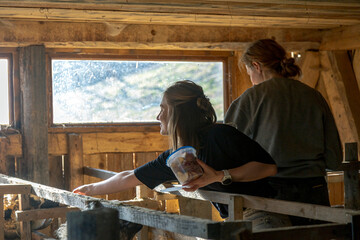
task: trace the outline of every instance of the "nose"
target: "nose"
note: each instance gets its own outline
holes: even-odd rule
[[[159,113],[156,118],[156,120],[158,120],[159,122],[160,118],[159,120],[160,113]]]

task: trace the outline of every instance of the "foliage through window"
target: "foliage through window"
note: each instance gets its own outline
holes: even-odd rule
[[[158,113],[163,91],[173,82],[186,79],[191,80],[202,86],[205,93],[210,99],[216,111],[219,120],[223,120],[223,62],[186,62],[164,61],[119,61],[97,60],[72,60],[52,59],[53,124],[76,123],[89,123],[154,122]]]
[[[9,89],[8,82],[9,84],[8,63],[8,59],[0,58],[0,110],[1,108],[0,115],[0,124],[7,125],[9,124],[9,94],[8,96]]]

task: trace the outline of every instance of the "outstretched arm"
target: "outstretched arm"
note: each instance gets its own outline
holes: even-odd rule
[[[96,195],[109,194],[118,192],[129,189],[142,184],[136,177],[133,170],[128,170],[130,171],[125,171],[121,172],[110,178],[100,182],[89,184],[84,185],[80,186],[73,190],[74,193],[82,193],[89,196]]]
[[[232,182],[246,182],[255,181],[266,177],[275,175],[277,172],[277,168],[275,164],[267,164],[255,161],[251,161],[239,167],[231,169],[227,169],[232,177]],[[201,160],[197,159],[198,162],[204,170],[204,174],[200,178],[196,179],[185,185],[188,188],[184,188],[184,190],[189,191],[194,191],[200,188],[215,182],[220,182],[224,176],[223,171],[217,171],[203,162]]]

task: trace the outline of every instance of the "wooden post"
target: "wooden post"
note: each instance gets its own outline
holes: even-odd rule
[[[7,138],[5,137],[0,137],[0,173],[5,174],[7,174],[6,167],[6,159],[7,147],[8,143],[7,142]]]
[[[71,212],[67,213],[67,230],[68,240],[76,240],[80,239],[95,240],[119,240],[119,225],[118,212],[116,209],[104,208],[100,208],[98,209],[90,210],[79,212]]]
[[[47,106],[46,83],[46,73],[45,48],[43,45],[20,48],[20,81],[22,97],[22,108],[21,124],[23,136],[23,143],[24,155],[19,166],[20,173],[19,176],[25,179],[47,185],[49,184],[48,163],[48,121]]]
[[[356,166],[356,168],[349,169],[345,169],[344,172],[344,178],[345,200],[345,208],[354,209],[360,210],[360,185],[359,174],[359,170]],[[345,162],[354,163],[358,162],[358,150],[357,143],[345,143]]]
[[[356,240],[360,239],[360,215],[353,215],[352,218],[351,226],[352,238],[351,238],[352,240]]]
[[[228,209],[229,219],[231,221],[238,220],[242,220],[243,218],[243,198],[239,196],[230,196],[230,200],[228,205]]]
[[[31,240],[31,228],[30,221],[21,221],[20,224],[20,228],[21,240]],[[29,194],[19,194],[19,210],[24,211],[24,210],[28,210],[30,207],[30,199]]]
[[[0,194],[0,215],[1,213],[0,218],[0,240],[4,240],[4,225],[5,221],[4,216],[4,201],[3,203],[4,195],[2,194]]]
[[[62,171],[62,156],[50,156],[49,159],[49,185],[52,187],[63,189],[64,189],[64,179]]]
[[[83,162],[83,147],[82,136],[78,134],[68,134],[68,143],[69,155],[67,163],[68,165],[69,171],[69,176],[65,176],[65,179],[69,178],[69,189],[70,191],[79,186],[84,184]]]

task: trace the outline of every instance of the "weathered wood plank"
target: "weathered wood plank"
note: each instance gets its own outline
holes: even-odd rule
[[[20,234],[21,240],[27,240],[31,239],[31,228],[30,221],[21,221],[20,224]],[[19,210],[23,211],[26,210],[30,209],[30,195],[28,194],[20,194],[19,197]]]
[[[157,132],[148,132],[150,133],[142,132],[123,132],[118,133],[82,133],[83,150],[83,154],[111,153],[120,152],[118,153],[135,152],[146,152],[163,151],[168,148],[168,144],[167,137],[161,135]],[[68,142],[65,134],[49,134],[49,155],[59,156],[68,154]]]
[[[334,208],[324,206],[294,202],[272,199],[264,198],[253,196],[237,194],[231,194],[225,193],[199,190],[195,192],[186,192],[182,190],[177,191],[179,192],[172,192],[172,194],[201,200],[210,201],[226,204],[230,204],[229,203],[230,196],[243,196],[243,206],[249,208],[290,215],[321,220],[325,221],[341,223],[347,223],[351,222],[349,214],[356,214],[360,212],[358,211],[346,209]],[[166,188],[163,186],[159,186],[155,189],[160,190]]]
[[[76,7],[68,3],[59,5],[60,2],[54,5],[54,1],[49,7],[49,2],[38,3],[38,6],[29,4],[24,7],[18,4],[13,5],[9,4],[5,4],[6,7],[0,7],[0,16],[4,19],[28,19],[44,21],[104,21],[137,24],[152,24],[157,23],[162,24],[205,25],[240,26],[257,26],[260,24],[267,26],[330,28],[347,25],[354,25],[359,23],[359,4],[354,3],[350,6],[346,5],[333,5],[328,4],[326,8],[322,6],[313,5],[306,2],[303,4],[292,4],[288,2],[279,5],[271,3],[237,2],[226,3],[221,1],[213,2],[177,2],[164,4],[164,2],[147,4],[126,3],[107,5],[81,4]]]
[[[29,194],[31,191],[31,185],[27,185],[15,184],[17,185],[11,184],[0,184],[0,195],[7,194]]]
[[[20,177],[44,184],[49,184],[48,165],[48,132],[47,105],[46,82],[46,76],[45,47],[40,45],[20,48],[20,77],[22,97],[23,97],[22,102],[27,104],[22,104],[22,123],[23,145],[24,156],[19,167]]]
[[[190,236],[195,236],[205,238],[222,239],[231,232],[235,231],[240,228],[245,226],[249,226],[249,222],[243,221],[237,221],[224,223],[220,223],[209,220],[171,214],[166,213],[134,206],[129,206],[124,204],[119,201],[108,201],[86,196],[75,194],[67,191],[54,188],[20,179],[0,174],[0,183],[29,184],[31,185],[35,195],[50,200],[63,204],[80,208],[81,209],[88,209],[90,205],[98,202],[105,207],[113,208],[119,210],[119,218],[125,220],[157,228]]]
[[[326,90],[329,102],[339,133],[341,141],[343,144],[347,142],[357,142],[359,138],[356,130],[356,126],[354,122],[346,96],[346,91],[343,83],[341,79],[342,77],[338,70],[336,69],[336,65],[333,64],[332,55],[330,52],[322,51],[320,53],[320,58],[322,69],[321,74],[321,78],[324,83]]]
[[[120,153],[116,154],[107,154],[107,168],[109,171],[122,172],[120,171],[132,170],[134,169],[133,162],[133,153]],[[109,194],[107,199],[110,200],[114,199],[121,200],[128,200],[132,199],[136,197],[136,192],[135,188],[133,188],[128,190],[122,191],[119,193]]]
[[[68,134],[68,139],[69,155],[67,163],[69,170],[69,176],[65,176],[65,178],[69,178],[70,180],[69,186],[71,190],[79,186],[84,184],[83,171],[83,145],[82,136],[77,134]]]
[[[229,200],[228,206],[229,216],[229,220],[242,220],[243,218],[243,201],[242,197],[238,196],[231,196]]]
[[[304,56],[301,57],[301,64],[299,64],[302,71],[302,75],[300,80],[304,83],[313,88],[315,88],[318,82],[320,74],[320,61],[319,52],[317,51],[306,51],[304,55]]]
[[[4,197],[1,193],[0,196],[0,240],[4,240],[4,225],[5,221],[4,216],[4,204],[3,199],[4,201]]]
[[[17,211],[15,212],[16,220],[19,221],[28,221],[41,219],[54,218],[66,218],[66,214],[69,212],[74,211],[79,211],[79,209],[78,208],[70,207],[56,207],[58,208],[40,209],[27,210]]]
[[[6,163],[6,158],[8,145],[8,141],[6,137],[0,137],[0,173],[5,174],[7,174]]]
[[[360,48],[355,50],[354,51],[353,61],[352,64],[356,78],[359,90],[360,88]]]
[[[61,156],[49,156],[49,186],[55,187],[57,188],[64,189],[65,187],[65,185],[63,173],[63,157]]]
[[[353,26],[336,28],[328,31],[324,32],[323,38],[320,46],[320,50],[347,50],[356,49],[360,48],[360,25],[356,24]]]
[[[360,185],[359,170],[359,166],[356,168],[349,169],[344,171],[344,176],[345,198],[345,206],[346,208],[359,210],[360,208]],[[351,162],[359,163],[358,160],[358,147],[357,143],[346,143],[345,146],[345,161],[348,162],[353,163]]]
[[[8,156],[22,157],[22,135],[20,134],[12,134],[6,136],[7,146],[5,147],[7,147],[5,155]],[[5,137],[2,137],[2,141],[6,141],[3,138]]]
[[[310,49],[319,49],[320,44],[323,32],[315,29],[263,28],[258,27],[252,28],[235,27],[197,26],[173,25],[169,26],[163,25],[156,25],[140,24],[134,25],[128,24],[106,23],[50,22],[20,21],[6,21],[4,20],[0,22],[0,46],[5,47],[17,47],[26,45],[43,43],[48,48],[59,48],[55,51],[61,52],[61,49],[68,48],[129,49],[204,50],[224,50],[228,51],[243,50],[252,39],[270,38],[274,38],[280,43],[289,51],[304,51]],[[117,54],[126,55],[125,52]]]

